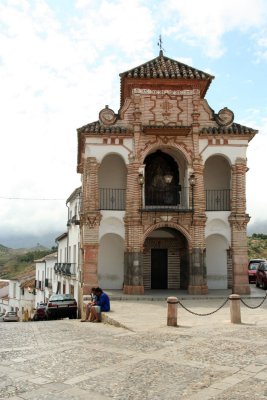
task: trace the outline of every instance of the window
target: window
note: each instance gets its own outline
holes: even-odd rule
[[[76,263],[76,253],[77,249],[76,251],[76,245],[74,245],[73,248],[73,263]]]
[[[69,249],[69,252],[67,262],[71,262],[71,247],[70,245],[68,251]]]
[[[16,283],[13,283],[13,298],[16,298]]]

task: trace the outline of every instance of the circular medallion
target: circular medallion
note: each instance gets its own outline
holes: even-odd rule
[[[229,125],[233,122],[234,118],[234,113],[226,107],[222,109],[221,109],[215,117],[216,122],[221,126],[225,126]]]
[[[99,120],[105,125],[111,125],[115,122],[116,118],[114,111],[107,106],[105,108],[100,111],[99,116]]]

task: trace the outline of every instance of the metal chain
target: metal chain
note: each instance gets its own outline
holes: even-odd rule
[[[190,310],[186,307],[179,301],[178,300],[178,304],[180,304],[182,308],[189,312],[190,313],[197,316],[207,316],[211,315],[215,313],[225,306],[225,305],[228,301],[229,299],[227,298],[219,308],[213,311],[208,313],[204,313],[202,314],[194,312],[191,310]]]
[[[267,292],[264,298],[263,298],[259,305],[255,306],[251,306],[246,303],[242,298],[240,298],[241,302],[248,308],[252,309],[256,309],[258,308],[263,304],[267,297]]]

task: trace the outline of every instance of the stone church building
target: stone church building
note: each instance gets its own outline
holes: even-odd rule
[[[105,289],[122,289],[127,294],[141,294],[150,289],[185,289],[191,294],[207,294],[209,289],[223,289],[232,288],[233,293],[245,294],[250,292],[247,273],[247,236],[246,229],[249,217],[246,211],[246,190],[245,185],[247,166],[246,152],[249,142],[258,131],[234,122],[234,113],[226,107],[216,113],[204,98],[214,77],[206,73],[165,56],[161,50],[158,57],[120,74],[120,108],[117,114],[107,106],[100,111],[98,119],[78,129],[78,161],[77,170],[82,179],[81,230],[82,270],[83,294],[87,294],[90,287],[98,285]]]

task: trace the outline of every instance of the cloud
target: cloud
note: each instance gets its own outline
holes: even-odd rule
[[[58,10],[54,7],[55,3],[41,0],[36,2],[8,0],[0,3],[0,78],[1,82],[0,101],[1,112],[0,127],[4,144],[0,148],[0,167],[2,171],[0,197],[51,198],[67,198],[74,189],[80,185],[80,177],[76,172],[77,148],[77,128],[98,119],[98,113],[107,103],[117,111],[119,107],[119,73],[140,61],[151,55],[151,40],[153,36],[154,23],[149,9],[138,1],[127,2],[85,1],[73,2],[74,14],[69,13],[63,22],[59,17]],[[1,230],[9,231],[40,232],[48,231],[53,227],[65,227],[65,203],[42,201],[21,201],[0,199]],[[136,20],[142,26],[142,30],[136,29]]]
[[[167,36],[173,36],[177,39],[187,43],[192,46],[200,46],[209,57],[220,57],[226,52],[226,47],[223,41],[223,36],[232,31],[236,31],[245,32],[254,29],[259,30],[262,25],[265,24],[267,12],[267,4],[262,0],[226,0],[222,2],[210,0],[204,0],[200,2],[193,0],[182,1],[172,0],[162,2],[162,14],[166,20],[170,20],[168,26],[164,31]]]
[[[266,199],[265,176],[266,166],[265,166],[267,142],[267,113],[266,116],[262,118],[260,127],[258,125],[259,132],[249,144],[247,153],[249,170],[247,173],[247,209],[251,217],[250,226],[259,226],[259,224],[266,225],[267,217],[265,213],[266,209]],[[253,121],[251,121],[252,125]]]

